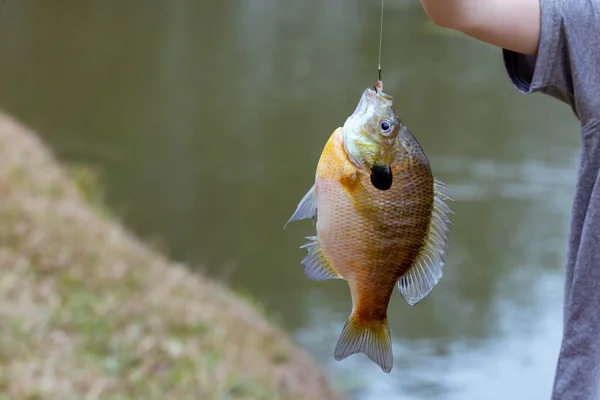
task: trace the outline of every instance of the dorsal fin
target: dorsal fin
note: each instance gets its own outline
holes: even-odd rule
[[[434,179],[434,200],[431,220],[425,243],[418,256],[411,267],[398,282],[398,287],[401,294],[408,304],[413,306],[427,296],[442,277],[445,260],[446,251],[449,241],[449,224],[451,223],[449,216],[452,212],[446,201],[452,199],[446,195],[446,186],[441,182]]]

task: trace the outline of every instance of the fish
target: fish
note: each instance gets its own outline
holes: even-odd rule
[[[325,144],[317,165],[314,183],[298,204],[295,211],[284,227],[295,220],[312,219],[316,227],[316,236],[307,236],[308,242],[301,246],[307,253],[301,262],[306,276],[313,280],[343,279],[347,281],[352,299],[352,310],[340,334],[334,350],[334,359],[340,361],[356,353],[363,353],[386,373],[390,373],[393,367],[393,355],[387,312],[391,296],[396,285],[403,299],[412,307],[428,295],[442,278],[449,238],[452,211],[447,202],[451,200],[446,184],[434,177],[428,160],[419,143],[395,111],[393,97],[383,92],[383,83],[379,79],[375,85],[364,90],[355,109],[342,126],[335,129]]]

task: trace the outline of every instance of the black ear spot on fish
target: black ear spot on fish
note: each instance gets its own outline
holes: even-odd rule
[[[374,165],[371,172],[370,178],[372,183],[374,187],[380,190],[387,190],[391,188],[393,179],[392,171],[390,166],[386,166]]]

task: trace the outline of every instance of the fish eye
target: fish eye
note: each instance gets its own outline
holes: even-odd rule
[[[391,123],[387,120],[383,120],[380,122],[380,126],[382,133],[387,134],[391,132],[392,128],[392,127]]]

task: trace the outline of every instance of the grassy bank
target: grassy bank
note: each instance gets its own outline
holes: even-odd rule
[[[218,285],[180,265],[174,264],[139,241],[118,223],[89,202],[79,186],[74,184],[70,173],[60,167],[36,135],[5,115],[0,114],[0,399],[70,399],[74,398],[147,399],[332,399],[333,395],[322,373],[307,355],[294,346],[284,334],[266,320],[255,308]]]

